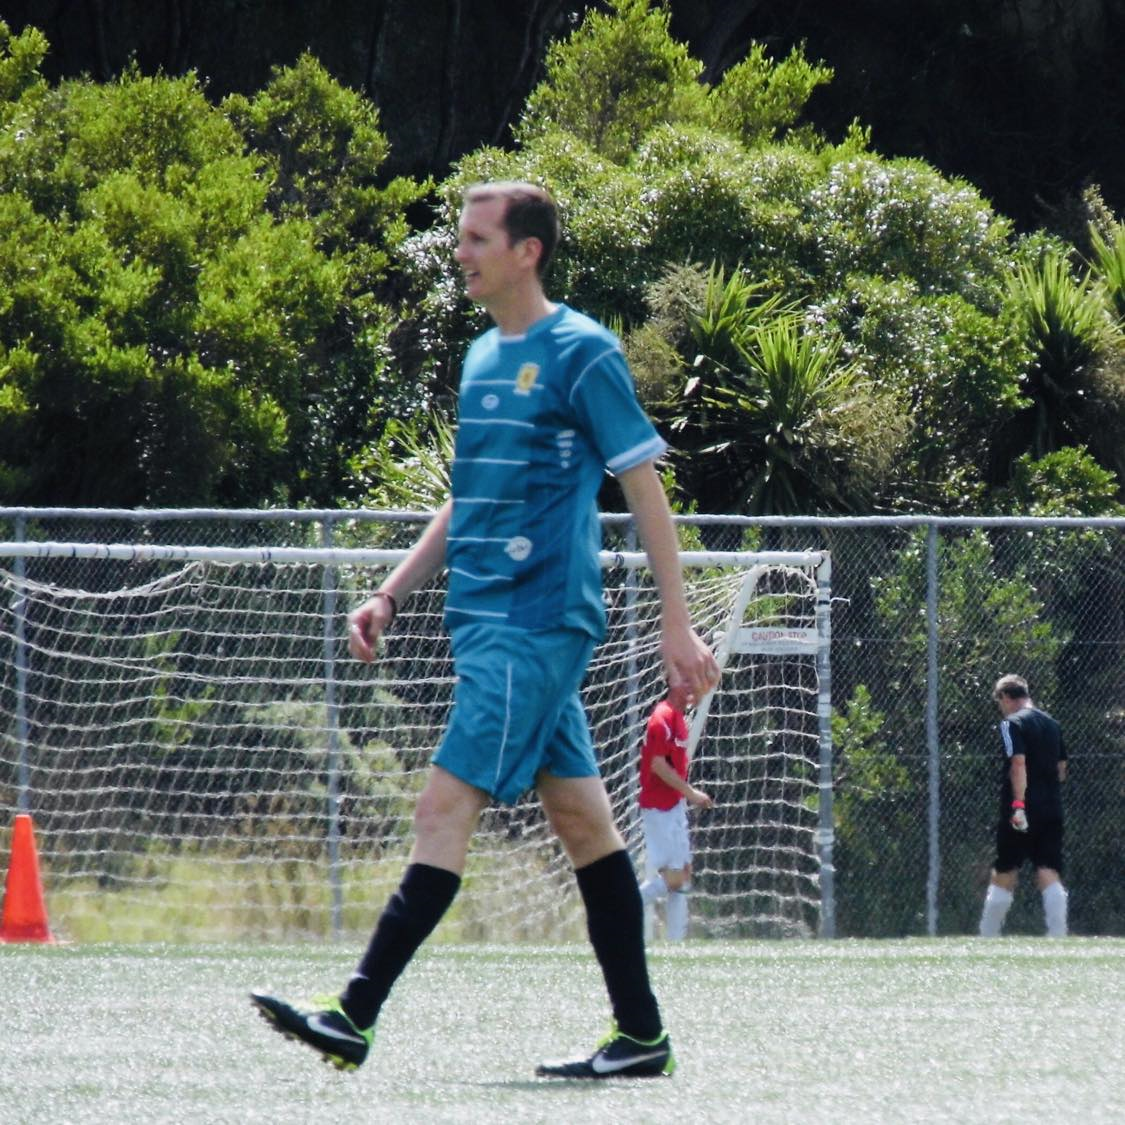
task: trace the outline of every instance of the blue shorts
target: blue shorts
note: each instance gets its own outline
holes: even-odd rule
[[[513,804],[531,787],[541,769],[564,779],[599,775],[579,688],[595,645],[592,636],[577,630],[528,631],[501,625],[467,624],[458,627],[451,633],[456,681],[451,720],[432,761],[466,783],[483,790],[502,803]]]

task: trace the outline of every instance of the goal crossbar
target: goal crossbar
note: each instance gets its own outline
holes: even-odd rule
[[[63,558],[146,562],[159,561],[199,561],[223,563],[318,563],[326,565],[367,564],[397,564],[409,554],[409,549],[273,547],[231,547],[198,545],[116,544],[46,541],[0,541],[0,558]],[[681,551],[679,560],[686,567],[771,565],[800,567],[818,565],[826,555],[822,551],[767,551],[759,552]],[[619,552],[604,550],[598,554],[602,568],[620,567],[637,568],[647,565],[647,555],[640,551]]]

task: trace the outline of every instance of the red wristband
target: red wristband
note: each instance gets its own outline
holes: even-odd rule
[[[1017,809],[1025,809],[1025,802],[1022,800],[1013,800],[1011,806],[1012,808]]]

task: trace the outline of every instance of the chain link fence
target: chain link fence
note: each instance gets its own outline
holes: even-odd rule
[[[696,516],[678,518],[685,550],[829,550],[833,558],[831,684],[833,710],[836,934],[841,937],[975,933],[992,855],[1002,764],[991,685],[1002,673],[1017,672],[1030,680],[1034,701],[1060,719],[1072,761],[1064,796],[1067,820],[1066,871],[1073,933],[1125,935],[1125,875],[1121,834],[1125,767],[1125,520],[915,517],[746,519]],[[0,540],[254,547],[409,547],[423,526],[426,514],[325,511],[145,511],[0,509]],[[15,734],[0,730],[0,812],[7,828],[27,786],[10,750]],[[1042,913],[1028,872],[1006,927],[1011,932],[1042,932]],[[611,549],[634,546],[628,517],[606,516],[605,539]],[[75,559],[52,580],[77,587],[89,581],[89,561]],[[6,654],[2,690],[9,704],[18,692],[17,671]],[[6,558],[0,567],[18,570],[24,560]]]

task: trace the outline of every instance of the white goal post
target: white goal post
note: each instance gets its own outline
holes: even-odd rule
[[[15,811],[33,812],[53,927],[134,940],[270,939],[366,933],[401,873],[410,844],[413,802],[448,716],[453,681],[448,640],[442,626],[443,581],[408,599],[370,667],[347,659],[343,616],[406,553],[402,550],[200,547],[19,541],[0,544],[0,850]],[[692,932],[701,936],[834,934],[829,710],[830,561],[826,552],[683,552],[681,556],[693,621],[723,665],[722,682],[691,717],[694,783],[714,797],[716,808],[693,814]],[[604,777],[630,849],[640,863],[641,833],[635,801],[638,750],[648,713],[665,692],[659,645],[659,604],[643,552],[602,552],[609,631],[591,663],[582,692]],[[571,872],[530,793],[513,808],[489,807],[473,844],[463,890],[440,931],[455,941],[568,940],[582,936],[584,923]]]

